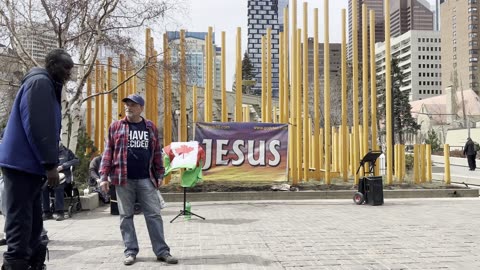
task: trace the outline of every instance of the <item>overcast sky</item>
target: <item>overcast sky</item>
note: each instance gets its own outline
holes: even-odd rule
[[[188,0],[188,8],[186,11],[186,17],[180,22],[179,29],[186,29],[193,32],[207,32],[209,26],[213,26],[216,33],[216,44],[221,47],[221,32],[225,30],[226,34],[227,70],[227,90],[231,87],[233,81],[236,45],[235,40],[236,28],[241,26],[242,32],[242,56],[247,47],[247,0]],[[329,0],[329,9],[330,43],[337,43],[341,42],[341,8],[348,9],[348,0]],[[303,2],[308,2],[309,36],[313,36],[313,12],[314,8],[318,8],[319,16],[319,32],[320,42],[323,42],[323,27],[324,1],[318,0],[303,1],[299,0],[297,3],[297,26],[303,29]],[[432,4],[436,0],[427,0]],[[179,30],[177,29],[168,29],[171,30]]]

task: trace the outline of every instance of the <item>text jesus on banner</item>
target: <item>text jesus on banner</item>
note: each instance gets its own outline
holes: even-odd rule
[[[288,124],[258,123],[243,123],[239,122],[217,123],[210,123],[198,122],[195,128],[195,140],[199,142],[203,147],[206,153],[206,159],[203,167],[205,180],[256,181],[273,181],[286,180],[287,164],[288,128]]]

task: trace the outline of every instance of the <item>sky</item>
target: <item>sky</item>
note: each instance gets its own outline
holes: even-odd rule
[[[248,31],[247,24],[247,0],[187,0],[187,8],[185,11],[185,17],[179,22],[178,29],[168,29],[171,30],[186,29],[187,31],[198,32],[207,32],[209,26],[212,26],[217,34],[215,36],[217,45],[221,47],[221,32],[226,31],[227,85],[227,89],[232,85],[234,73],[236,45],[236,28],[241,26],[242,36],[242,56],[247,47],[247,35]],[[305,1],[297,0],[297,26],[303,29],[303,3],[308,2],[309,36],[313,36],[313,20],[314,8],[318,8],[319,18],[319,36],[320,42],[323,42],[324,33],[323,29],[324,7],[324,1],[318,0],[313,0]],[[329,37],[331,43],[341,43],[341,9],[348,9],[348,0],[329,0]],[[434,0],[427,0],[432,4],[436,1]],[[346,16],[348,21],[348,10]],[[292,1],[290,0],[290,7]]]

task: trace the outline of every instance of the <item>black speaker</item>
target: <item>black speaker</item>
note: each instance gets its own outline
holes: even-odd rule
[[[365,198],[366,203],[372,205],[381,205],[384,203],[383,190],[383,183],[382,176],[373,176],[364,178]]]

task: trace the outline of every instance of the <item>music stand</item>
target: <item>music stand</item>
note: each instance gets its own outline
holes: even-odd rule
[[[378,151],[374,150],[369,152],[360,160],[360,164],[357,170],[356,175],[359,172],[361,167],[363,167],[363,175],[365,176],[367,173],[371,175],[374,175],[375,164],[377,159],[382,153],[382,151]],[[368,170],[367,172],[365,168],[365,163],[369,163]]]

